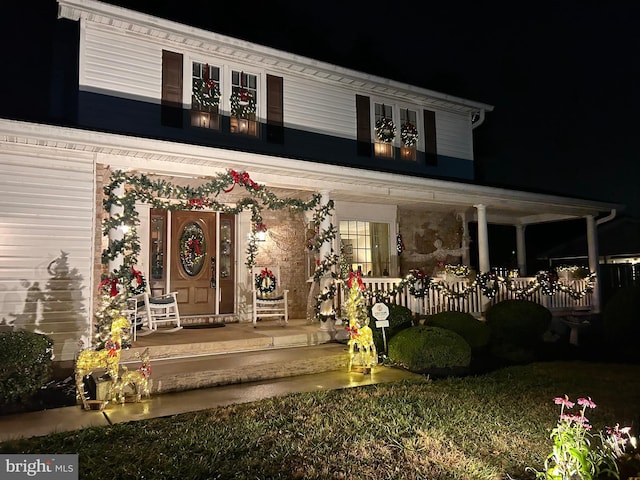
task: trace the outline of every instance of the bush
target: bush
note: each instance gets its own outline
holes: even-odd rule
[[[390,361],[405,368],[410,371],[417,373],[459,373],[466,371],[470,365],[471,357],[471,348],[464,338],[451,330],[423,325],[419,325],[405,329],[395,335],[388,343]]]
[[[602,316],[602,327],[606,341],[609,346],[616,346],[615,351],[628,352],[633,352],[632,355],[637,355],[638,342],[640,341],[640,287],[630,287],[620,289],[614,293],[603,309]]]
[[[0,332],[0,403],[7,403],[25,400],[33,395],[52,377],[52,350],[53,342],[49,336],[25,331]]]
[[[458,334],[464,338],[470,346],[473,352],[481,351],[486,348],[489,343],[490,336],[490,332],[489,328],[485,322],[477,320],[474,316],[469,313],[463,312],[450,311],[443,312],[430,316],[425,319],[425,324],[431,326],[448,329]]]
[[[512,363],[527,363],[536,359],[536,351],[543,341],[542,337],[549,327],[552,319],[552,314],[547,308],[534,302],[526,300],[505,300],[490,307],[486,313],[486,318],[490,331],[490,345],[493,355]]]
[[[391,338],[401,331],[412,326],[412,313],[410,309],[404,306],[393,304],[386,304],[389,308],[389,315],[388,319],[389,323],[389,327],[385,327],[385,333],[387,344]],[[375,326],[376,319],[371,315],[371,308],[369,308],[370,326],[373,332],[373,338],[378,353],[380,354],[384,353],[384,341],[382,329]]]

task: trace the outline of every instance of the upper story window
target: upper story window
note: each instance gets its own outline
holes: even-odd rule
[[[246,72],[232,70],[231,75],[230,117],[230,128],[232,133],[239,133],[254,136],[258,136],[258,131],[256,117],[256,107],[258,99],[258,79],[256,75],[245,73]]]
[[[193,62],[192,67],[192,94],[191,101],[192,108],[191,117],[191,125],[206,128],[220,130],[220,115],[219,113],[221,94],[220,68],[212,65]]]
[[[374,115],[375,137],[374,151],[376,156],[390,158],[394,158],[394,143],[397,134],[397,130],[393,118],[393,110],[392,106],[379,103],[374,103]]]
[[[411,160],[416,160],[416,154],[418,141],[417,112],[409,109],[400,109],[400,138],[401,144],[400,155],[402,159]]]

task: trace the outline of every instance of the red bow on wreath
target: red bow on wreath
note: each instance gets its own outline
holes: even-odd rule
[[[264,268],[261,272],[260,276],[264,278],[267,277],[273,277],[273,273],[269,270],[266,268]]]
[[[136,270],[133,266],[131,266],[131,270],[132,274],[136,281],[138,285],[141,285],[142,284],[144,280],[141,272]]]
[[[200,241],[196,239],[190,239],[188,243],[188,247],[191,253],[195,251],[196,256],[197,255],[201,255],[200,245]]]

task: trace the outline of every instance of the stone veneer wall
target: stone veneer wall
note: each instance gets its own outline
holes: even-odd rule
[[[461,249],[464,231],[462,221],[456,212],[432,212],[421,210],[415,210],[399,208],[398,213],[399,230],[406,250],[399,256],[401,277],[408,274],[411,269],[421,269],[428,275],[432,275],[437,268],[438,261],[454,264],[460,264],[462,259]],[[434,244],[438,238],[443,243],[438,250]]]
[[[307,281],[309,277],[307,265],[311,254],[306,247],[306,226],[304,212],[292,212],[288,210],[272,211],[265,209],[262,213],[264,223],[267,227],[267,241],[258,243],[258,252],[255,259],[257,266],[280,266],[282,286],[289,290],[289,317],[293,319],[302,319],[306,318],[308,296],[310,285]]]

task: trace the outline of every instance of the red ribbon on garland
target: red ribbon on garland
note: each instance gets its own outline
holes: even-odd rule
[[[111,297],[115,297],[118,293],[117,287],[118,281],[115,277],[111,279],[107,278],[102,281],[99,285],[99,289],[100,289],[105,286],[110,284],[110,295]]]
[[[347,284],[348,288],[352,288],[353,279],[356,278],[358,285],[358,286],[360,290],[364,290],[365,288],[363,281],[359,272],[350,271],[349,273],[349,277],[348,282]]]
[[[234,170],[230,170],[229,174],[230,173],[233,179],[233,183],[229,189],[222,190],[226,193],[231,192],[236,184],[247,185],[251,186],[254,190],[258,190],[260,187],[257,183],[252,180],[247,172],[240,173]]]
[[[203,200],[199,198],[193,198],[189,200],[189,202],[188,206],[190,207],[194,207],[203,208]]]

